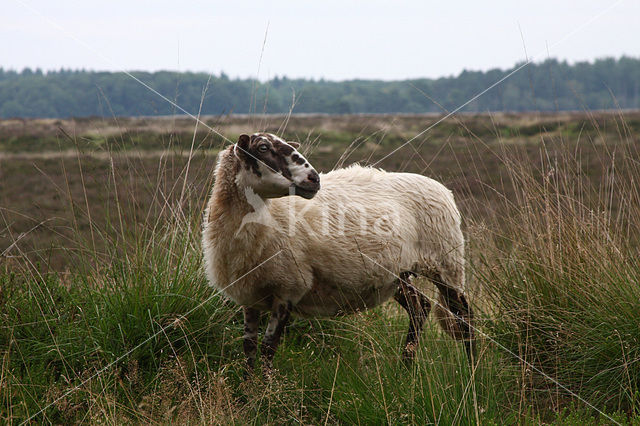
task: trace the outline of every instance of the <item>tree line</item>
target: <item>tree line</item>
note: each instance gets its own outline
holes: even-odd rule
[[[323,113],[335,114],[354,113],[423,113],[452,111],[524,64],[520,63],[508,70],[494,69],[487,71],[463,71],[459,75],[434,79],[417,79],[397,81],[363,80],[333,81],[276,77],[266,82],[250,79],[232,79],[223,73],[217,76],[190,72],[130,72],[137,78],[190,113],[197,114],[202,100],[201,113],[209,115],[236,113]],[[640,59],[621,57],[571,64],[553,59],[527,65],[460,110],[467,112],[508,111],[518,112],[531,111],[625,109],[640,109]],[[61,69],[47,72],[26,68],[19,72],[0,68],[0,117],[44,117],[59,118],[97,116],[153,116],[185,113],[124,73]]]

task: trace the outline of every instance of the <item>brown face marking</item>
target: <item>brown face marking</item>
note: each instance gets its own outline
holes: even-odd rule
[[[263,163],[273,171],[281,174],[288,179],[292,178],[291,173],[288,168],[287,157],[291,156],[299,164],[304,164],[305,160],[297,154],[290,155],[294,152],[294,148],[268,133],[260,133],[249,136],[243,134],[238,143],[246,169],[251,171],[260,178],[261,176],[259,162]],[[264,146],[268,147],[266,151],[260,146]]]
[[[278,153],[279,153],[285,156],[289,156],[294,150],[293,148],[286,144],[281,143],[280,141],[276,141],[274,145],[278,146],[277,147],[276,149]]]
[[[292,161],[300,165],[302,165],[306,163],[306,160],[298,155],[299,154],[293,154],[291,157]]]
[[[251,170],[259,177],[261,177],[261,172],[259,171],[259,167],[257,157],[253,151],[254,145],[254,138],[244,134],[240,136],[240,137],[237,143],[237,147],[236,154],[244,161],[244,165],[247,170]]]

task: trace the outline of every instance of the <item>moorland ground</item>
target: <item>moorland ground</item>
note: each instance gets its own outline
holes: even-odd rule
[[[203,117],[201,125],[186,117],[43,120],[0,120],[0,356],[0,417],[14,423],[32,416],[37,422],[166,422],[170,421],[281,422],[443,423],[637,422],[640,383],[640,298],[638,254],[640,112],[460,115],[439,122],[439,115],[323,115]],[[430,323],[415,364],[408,368],[398,361],[407,322],[406,315],[392,303],[348,318],[293,321],[275,361],[277,375],[268,381],[258,375],[248,383],[242,379],[240,310],[208,289],[202,270],[199,234],[202,211],[213,180],[216,153],[243,133],[269,131],[303,143],[302,151],[320,172],[357,162],[390,170],[420,173],[441,181],[453,191],[463,216],[468,249],[468,292],[478,313],[479,357],[470,368],[461,349]]]

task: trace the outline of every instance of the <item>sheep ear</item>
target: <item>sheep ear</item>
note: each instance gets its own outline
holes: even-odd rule
[[[298,149],[300,147],[300,143],[291,141],[287,141],[287,143],[295,149]]]
[[[250,142],[250,138],[247,134],[243,134],[239,136],[238,143],[239,148],[245,152],[249,149]]]

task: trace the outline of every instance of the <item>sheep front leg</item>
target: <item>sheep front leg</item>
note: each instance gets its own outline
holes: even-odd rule
[[[261,352],[263,359],[263,364],[266,369],[270,370],[272,366],[272,361],[283,331],[289,319],[292,307],[291,302],[285,302],[280,300],[276,300],[273,305],[272,312],[261,346]]]
[[[249,307],[244,307],[244,328],[243,347],[246,359],[248,372],[253,370],[256,357],[258,341],[258,333],[259,311],[256,309]]]

